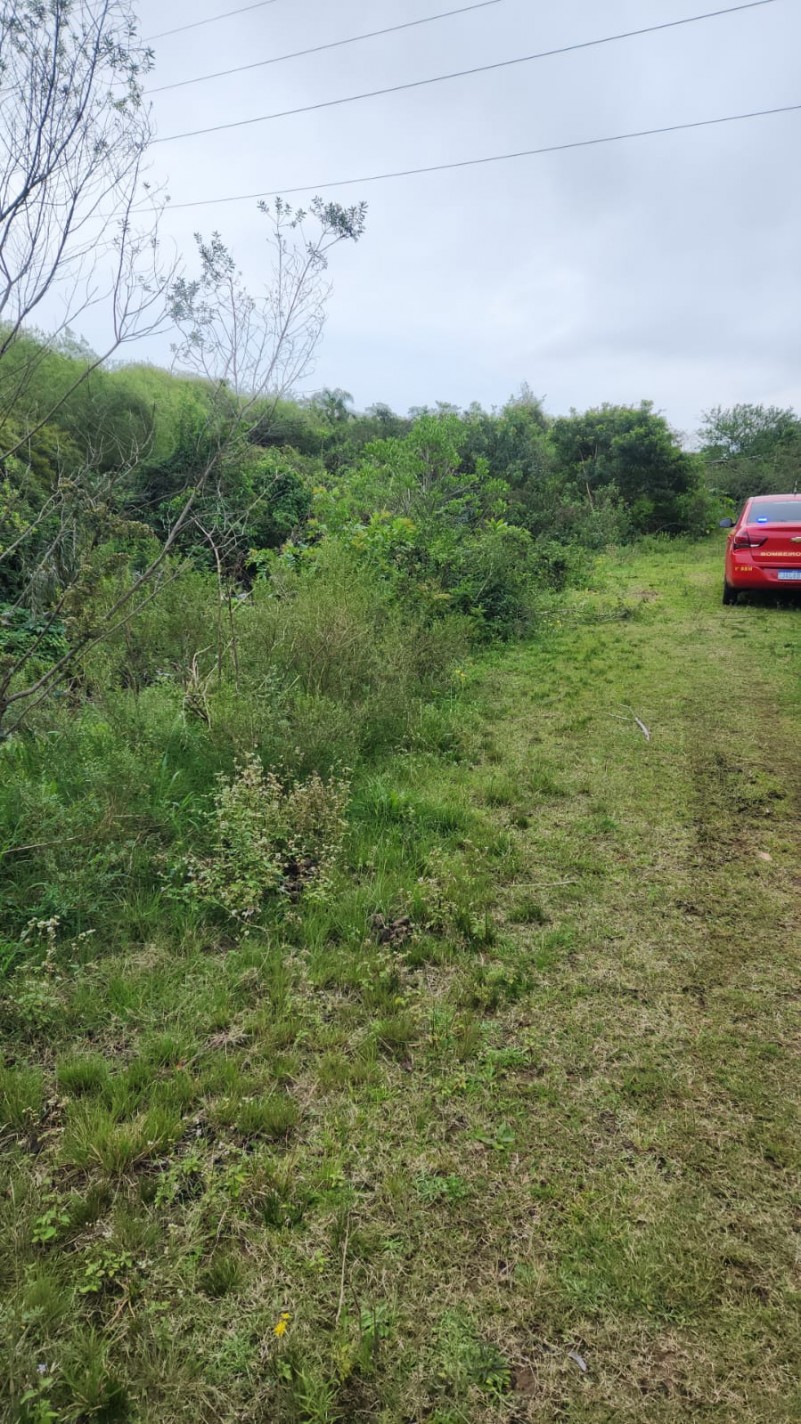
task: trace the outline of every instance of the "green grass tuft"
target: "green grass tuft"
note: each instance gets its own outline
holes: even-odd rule
[[[9,1127],[16,1130],[30,1129],[35,1125],[42,1113],[44,1097],[44,1076],[38,1068],[18,1067],[0,1067],[0,1126]]]

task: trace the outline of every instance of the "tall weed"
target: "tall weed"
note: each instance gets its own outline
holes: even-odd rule
[[[192,853],[172,864],[169,882],[175,891],[207,911],[221,911],[236,921],[253,921],[270,902],[288,905],[305,892],[309,897],[324,898],[330,890],[332,876],[340,856],[345,828],[344,814],[350,792],[349,783],[344,777],[324,782],[317,773],[286,788],[272,772],[265,773],[256,756],[241,764],[233,780],[220,779],[211,814],[212,847],[204,856]]]

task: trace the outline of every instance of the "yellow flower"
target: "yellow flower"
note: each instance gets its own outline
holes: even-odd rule
[[[288,1312],[283,1312],[273,1329],[274,1335],[279,1338],[285,1334],[292,1315]]]

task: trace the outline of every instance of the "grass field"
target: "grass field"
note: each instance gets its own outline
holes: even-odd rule
[[[281,935],[161,937],[135,946],[94,936],[65,945],[43,925],[37,964],[6,981],[2,1001],[0,1256],[2,1417],[28,1424],[81,1420],[303,1424],[376,1420],[455,1424],[728,1421],[788,1424],[801,1418],[801,1140],[798,1122],[801,1044],[799,607],[720,607],[721,551],[717,544],[636,550],[601,565],[592,591],[573,594],[530,644],[495,654],[465,671],[466,690],[437,752],[412,752],[355,778],[347,870],[334,897],[289,919]]]

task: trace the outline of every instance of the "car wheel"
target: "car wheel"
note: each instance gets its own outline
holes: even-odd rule
[[[737,603],[738,597],[738,591],[730,586],[727,582],[724,581],[722,601],[724,605],[732,605]]]

